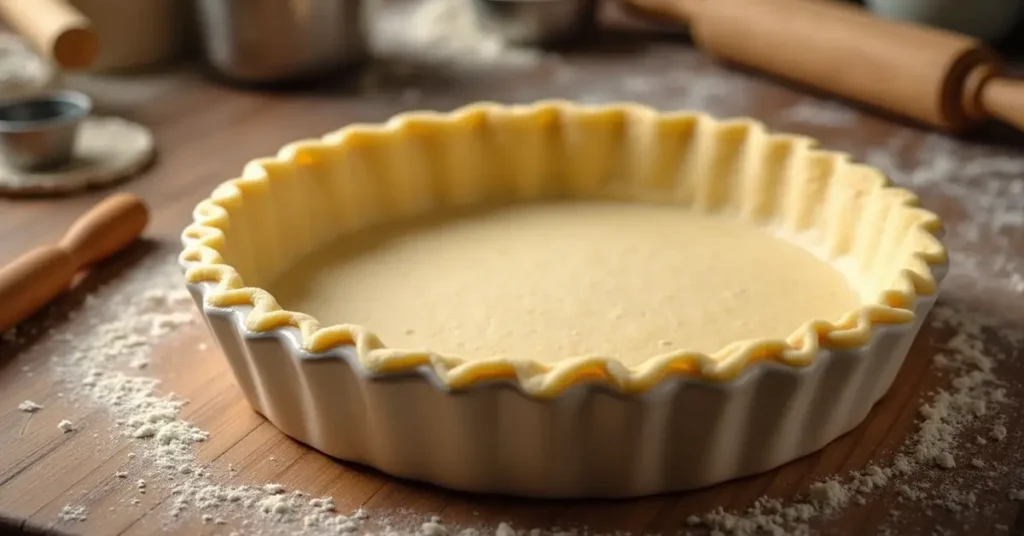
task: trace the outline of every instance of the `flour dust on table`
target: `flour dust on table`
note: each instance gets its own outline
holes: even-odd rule
[[[813,521],[818,517],[843,515],[844,509],[864,504],[874,495],[894,492],[899,503],[913,501],[965,516],[981,517],[989,507],[979,499],[984,494],[999,499],[1010,496],[1024,477],[1019,465],[1021,454],[1015,453],[1010,461],[989,467],[979,460],[983,449],[1004,440],[1009,432],[1000,409],[1013,404],[1007,397],[1005,382],[996,374],[998,363],[1010,357],[995,350],[997,342],[1011,340],[1017,348],[1022,342],[1018,333],[1002,328],[994,321],[941,304],[935,309],[931,321],[933,334],[949,336],[933,342],[942,351],[933,356],[935,368],[948,377],[948,386],[931,392],[919,409],[920,419],[914,433],[904,442],[895,455],[870,464],[863,470],[826,479],[811,485],[805,498],[786,502],[766,497],[760,498],[745,512],[726,512],[720,509],[704,515],[692,515],[687,522],[692,526],[705,526],[722,534],[745,536],[761,534],[812,534]],[[898,503],[883,530],[885,534],[899,534],[902,521]]]
[[[18,410],[22,412],[29,413],[34,413],[44,408],[43,406],[31,400],[26,400],[18,404]]]
[[[885,145],[868,151],[865,157],[866,162],[881,169],[895,182],[919,193],[925,201],[931,204],[942,202],[951,204],[964,215],[948,228],[945,241],[955,262],[951,263],[951,278],[980,285],[1001,287],[1019,294],[1024,293],[1024,266],[1013,261],[1014,256],[1003,252],[1014,250],[1013,237],[1024,230],[1024,159],[1008,153],[1004,149],[952,139],[932,132],[912,146],[914,158],[908,161],[893,156],[905,152],[914,136],[909,132],[891,138]],[[986,244],[993,255],[984,257],[969,253],[977,243]]]
[[[172,257],[161,256],[140,267],[125,279],[88,297],[83,307],[72,317],[66,333],[52,336],[73,345],[73,352],[53,358],[54,369],[67,383],[73,396],[89,401],[108,411],[119,436],[129,439],[134,452],[129,458],[141,457],[146,463],[134,465],[130,471],[118,471],[115,476],[142,496],[155,486],[170,487],[171,498],[164,503],[168,524],[189,514],[199,517],[204,523],[223,524],[243,530],[246,534],[304,531],[311,533],[354,533],[368,516],[360,510],[345,516],[335,511],[331,497],[314,498],[298,490],[288,491],[278,484],[250,485],[226,485],[219,482],[214,470],[196,459],[194,445],[209,439],[209,433],[179,418],[186,401],[173,393],[161,393],[159,379],[128,373],[151,359],[155,342],[194,321],[190,295],[177,285],[178,269]],[[88,520],[87,504],[66,506],[57,517],[62,524]],[[62,419],[56,432],[67,433],[75,430],[72,422]],[[20,406],[23,411],[41,411],[43,407],[28,400]]]
[[[58,514],[59,520],[65,522],[80,522],[88,519],[86,511],[84,507],[80,505],[65,505]]]

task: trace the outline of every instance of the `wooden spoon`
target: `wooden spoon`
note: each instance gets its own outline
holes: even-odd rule
[[[38,247],[24,254],[0,270],[0,333],[6,331],[37,311],[70,286],[76,273],[120,251],[139,237],[150,219],[144,200],[132,194],[120,193],[108,197],[76,220],[57,244]]]

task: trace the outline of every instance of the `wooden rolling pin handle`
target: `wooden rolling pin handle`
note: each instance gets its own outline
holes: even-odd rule
[[[0,12],[8,24],[25,37],[42,53],[63,69],[70,70],[81,70],[89,68],[97,59],[99,52],[99,40],[92,30],[90,20],[65,0],[0,0]]]
[[[1024,130],[1024,81],[998,77],[991,77],[980,88],[979,100],[981,108],[989,115],[997,118],[1015,127],[1020,130]]]
[[[68,287],[77,270],[74,260],[61,247],[45,246],[31,250],[0,270],[0,313],[0,335],[41,308]]]
[[[73,223],[60,241],[59,246],[73,258],[80,269],[95,263],[121,250],[140,236],[148,222],[149,217],[147,207],[137,196],[126,193],[111,195]]]
[[[57,245],[39,247],[23,255],[0,270],[0,333],[4,332],[37,311],[69,286],[78,271],[124,248],[139,236],[148,222],[148,211],[142,199],[130,194],[116,194],[101,202],[75,222]]]

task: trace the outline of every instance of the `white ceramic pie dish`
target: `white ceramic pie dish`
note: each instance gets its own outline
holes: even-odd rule
[[[815,150],[808,139],[768,134],[753,121],[718,122],[699,114],[662,114],[634,105],[587,108],[556,102],[522,107],[479,105],[443,115],[423,112],[403,115],[382,126],[355,125],[319,140],[299,142],[282,149],[277,158],[252,162],[242,178],[224,184],[194,211],[195,222],[183,234],[185,249],[181,258],[190,291],[229,362],[239,386],[252,406],[283,432],[333,457],[372,466],[390,474],[461,490],[538,497],[629,497],[696,488],[768,470],[817,450],[857,426],[889,388],[934,300],[947,267],[938,218],[916,207],[910,193],[889,186],[878,171],[850,163],[844,155]],[[338,147],[363,147],[378,140],[449,140],[459,135],[458,124],[505,123],[511,128],[530,128],[536,118],[550,128],[552,117],[582,124],[585,132],[613,116],[633,127],[632,143],[663,135],[675,123],[692,126],[691,158],[700,163],[717,139],[743,140],[734,154],[741,164],[780,148],[824,166],[826,182],[843,173],[857,176],[840,179],[854,185],[849,219],[861,227],[876,219],[873,248],[903,259],[888,243],[915,245],[880,291],[887,306],[872,306],[849,316],[847,324],[822,326],[790,338],[793,344],[711,356],[683,353],[637,368],[597,359],[574,365],[544,367],[533,363],[466,364],[443,355],[390,350],[362,326],[321,326],[310,316],[281,310],[268,292],[244,286],[239,272],[222,258],[268,246],[278,258],[308,252],[324,241],[311,235],[283,240],[271,230],[276,203],[293,203],[267,177],[288,175],[288,181],[325,180],[323,159]],[[229,240],[246,224],[261,239],[244,245]],[[435,127],[451,130],[441,137],[412,138]],[[782,175],[808,173],[802,165],[787,165]],[[262,206],[252,218],[243,211]]]

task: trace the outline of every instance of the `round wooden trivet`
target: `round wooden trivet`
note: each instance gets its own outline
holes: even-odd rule
[[[82,122],[76,142],[74,159],[71,163],[58,169],[44,172],[27,172],[12,168],[0,155],[0,195],[18,196],[60,195],[108,184],[127,178],[143,170],[152,160],[154,153],[154,142],[151,132],[142,125],[119,118],[109,117],[90,117]]]

